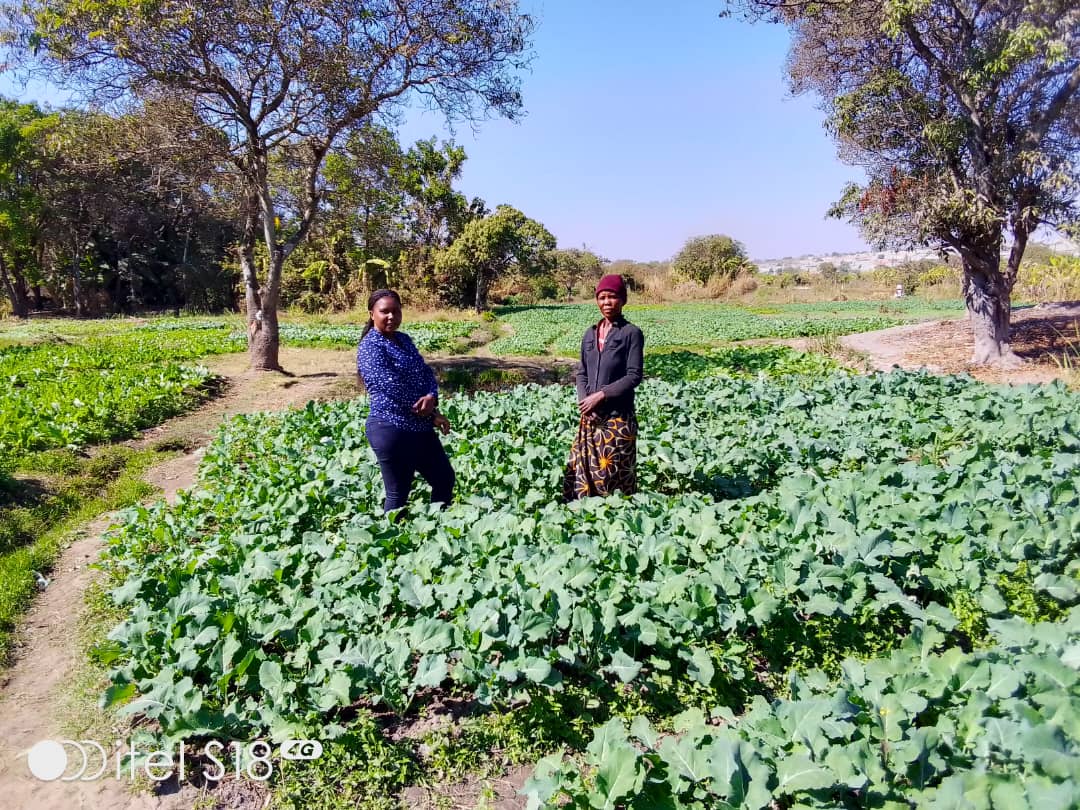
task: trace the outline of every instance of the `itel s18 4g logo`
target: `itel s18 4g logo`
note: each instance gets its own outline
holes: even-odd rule
[[[26,753],[28,769],[33,776],[42,781],[93,781],[113,772],[116,778],[134,780],[140,773],[156,783],[175,777],[180,781],[186,781],[192,757],[200,763],[202,778],[217,782],[230,774],[258,781],[267,781],[274,772],[271,745],[263,740],[246,743],[211,741],[194,751],[181,742],[175,751],[140,751],[132,742],[125,748],[120,740],[115,743],[113,753],[109,754],[101,743],[91,740],[44,740],[37,743]],[[287,740],[280,745],[279,756],[285,760],[310,760],[319,757],[324,749],[318,740]]]

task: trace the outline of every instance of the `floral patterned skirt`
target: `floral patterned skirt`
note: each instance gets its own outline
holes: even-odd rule
[[[634,494],[637,488],[636,473],[636,445],[638,426],[635,415],[626,416],[617,415],[591,422],[588,418],[582,417],[571,450],[564,477],[563,498],[568,501],[587,496],[606,496],[618,490],[627,495]]]

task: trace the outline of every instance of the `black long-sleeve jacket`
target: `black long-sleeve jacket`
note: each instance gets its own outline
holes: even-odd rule
[[[581,344],[580,362],[576,371],[576,384],[578,401],[602,389],[606,397],[597,408],[598,415],[607,416],[614,414],[629,415],[634,413],[634,390],[641,382],[643,375],[644,336],[639,328],[622,318],[614,322],[605,342],[604,349],[601,353],[597,347],[597,326],[593,325],[586,331]]]

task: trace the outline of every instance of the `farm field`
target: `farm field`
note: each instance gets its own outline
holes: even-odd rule
[[[320,738],[325,754],[311,763],[276,761],[269,798],[276,807],[401,807],[445,805],[454,783],[484,784],[515,768],[532,774],[521,786],[531,807],[1073,807],[1080,801],[1080,562],[1080,400],[1064,385],[1005,387],[916,371],[857,376],[830,359],[777,346],[681,345],[685,337],[820,321],[828,329],[927,311],[844,302],[747,314],[716,307],[676,307],[665,326],[659,310],[629,311],[651,348],[639,397],[639,495],[557,504],[562,465],[575,424],[572,388],[550,384],[445,398],[443,408],[456,429],[445,441],[457,472],[459,501],[442,514],[426,507],[421,484],[403,522],[379,516],[382,482],[364,436],[364,397],[277,413],[245,414],[224,422],[199,465],[198,485],[175,501],[135,505],[108,537],[103,563],[115,626],[93,643],[93,658],[109,675],[102,700],[147,746],[220,740]],[[108,339],[91,323],[62,338],[29,328],[0,355],[33,390],[35,368],[60,391],[64,381],[149,368],[198,369],[198,357],[244,348],[235,324],[227,319],[167,320],[123,328]],[[173,394],[151,377],[111,401],[108,384],[86,398],[104,410],[95,430],[48,439],[59,451],[17,446],[25,460],[122,435],[198,402],[208,376],[191,378]],[[405,325],[425,352],[452,350],[479,325],[466,321]],[[286,341],[351,347],[358,329],[301,323]],[[488,802],[475,787],[465,807]]]
[[[646,9],[508,0],[265,3],[20,0],[0,15],[5,90],[0,102],[0,810],[1080,810],[1080,2],[837,2],[741,0]]]
[[[9,381],[0,395],[0,473],[18,464],[18,458],[32,451],[58,447],[77,447],[129,436],[187,409],[200,400],[198,392],[209,383],[210,372],[192,361],[211,355],[245,351],[246,335],[237,319],[166,318],[143,322],[121,321],[31,323],[0,330],[0,378]],[[317,347],[352,347],[359,341],[361,327],[320,324],[283,324],[280,331],[283,345]],[[419,322],[410,329],[419,350],[427,352],[444,350],[476,328],[475,322]]]
[[[697,346],[760,338],[785,338],[831,336],[881,329],[929,317],[957,317],[963,312],[960,302],[938,302],[901,300],[897,302],[829,302],[813,304],[793,304],[746,308],[720,304],[683,304],[659,306],[627,306],[625,316],[646,332],[646,350]],[[488,344],[488,350],[495,355],[546,355],[574,356],[578,353],[582,332],[596,320],[594,304],[558,305],[503,309],[500,318],[513,332]]]
[[[0,378],[11,381],[0,394],[0,474],[17,466],[21,457],[30,452],[57,447],[76,447],[128,437],[200,402],[199,391],[209,383],[209,372],[193,361],[210,355],[245,351],[246,335],[240,318],[167,318],[98,321],[35,321],[0,326]],[[894,325],[912,313],[924,318],[931,311],[949,312],[950,302],[842,302],[808,305],[779,305],[754,311],[719,305],[631,308],[631,315],[649,331],[648,350],[701,346],[750,338],[840,334]],[[500,320],[512,333],[487,344],[486,351],[494,355],[575,355],[580,333],[595,317],[592,305],[575,305],[553,308],[539,307],[507,311]],[[356,346],[362,327],[309,321],[281,325],[282,345],[332,348]],[[421,353],[453,351],[479,326],[476,321],[410,321],[406,327]]]
[[[135,450],[106,444],[128,438],[205,402],[220,382],[200,360],[211,356],[245,351],[246,337],[241,319],[235,318],[117,319],[93,321],[47,320],[0,324],[0,470],[0,662],[7,656],[14,623],[34,593],[34,572],[48,568],[59,549],[60,536],[71,521],[90,519],[103,509],[127,505],[149,494],[149,488],[139,480],[142,470],[177,448]],[[327,347],[355,346],[360,329],[321,323],[285,324],[281,334],[284,345]],[[413,335],[423,351],[439,351],[476,328],[473,322],[417,324]]]
[[[506,764],[549,754],[525,789],[538,805],[719,807],[950,806],[956,795],[984,795],[981,806],[996,807],[1023,793],[1067,808],[1080,800],[1077,761],[1080,617],[1076,613],[1080,434],[1076,396],[1063,387],[991,388],[968,380],[903,372],[865,377],[843,373],[731,375],[698,371],[692,382],[647,381],[641,392],[640,494],[632,498],[555,504],[561,465],[573,426],[572,390],[552,385],[451,399],[444,406],[456,429],[449,442],[463,500],[441,514],[414,503],[408,520],[393,524],[376,515],[380,480],[363,438],[364,399],[236,419],[224,426],[201,466],[201,487],[173,506],[138,507],[109,542],[106,564],[126,617],[98,651],[114,668],[108,700],[157,724],[161,739],[320,736],[332,758],[367,739],[383,776],[360,773],[342,806],[395,806],[392,797],[457,757]],[[451,702],[473,707],[450,736],[442,725],[413,739],[390,732]],[[305,807],[319,778],[289,763],[280,794]]]

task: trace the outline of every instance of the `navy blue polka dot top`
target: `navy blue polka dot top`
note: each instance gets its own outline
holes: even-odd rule
[[[405,430],[417,432],[433,429],[433,419],[416,416],[411,409],[417,400],[427,394],[438,396],[437,382],[433,372],[426,364],[409,336],[398,330],[391,339],[372,327],[360,341],[357,353],[357,371],[361,376],[370,398],[370,416]]]

